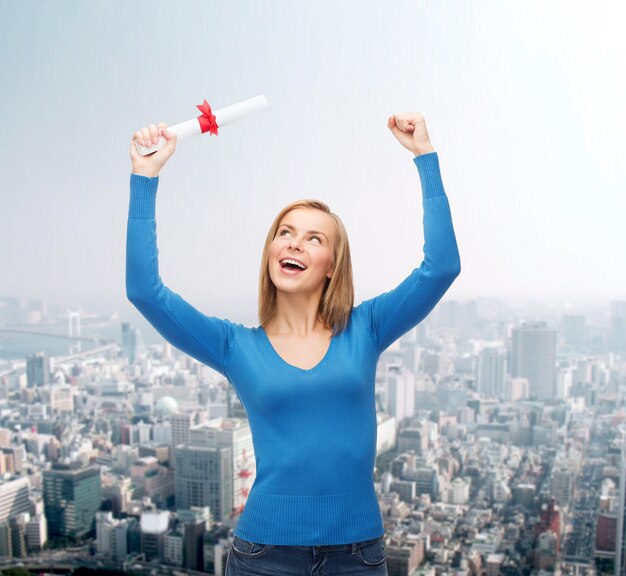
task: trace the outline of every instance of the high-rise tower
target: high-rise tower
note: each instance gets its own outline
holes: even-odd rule
[[[556,390],[556,330],[548,328],[546,322],[524,322],[521,327],[512,329],[511,344],[511,354],[510,371],[512,378],[524,378],[528,379],[531,398],[543,400],[553,398]]]

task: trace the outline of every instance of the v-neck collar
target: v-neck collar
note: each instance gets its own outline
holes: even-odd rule
[[[276,350],[270,340],[264,328],[260,325],[259,329],[262,334],[264,341],[271,351],[279,360],[283,364],[294,370],[304,373],[310,373],[317,370],[319,368],[326,362],[332,350],[334,342],[337,336],[331,336],[329,345],[323,357],[316,365],[309,369],[305,369],[291,364],[284,360]]]

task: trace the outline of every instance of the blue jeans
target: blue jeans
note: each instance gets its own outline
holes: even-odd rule
[[[360,576],[388,576],[383,535],[375,539],[342,545],[306,546],[259,544],[247,541],[235,536],[228,554],[224,576],[265,576],[269,575],[292,576],[339,576],[343,575]]]

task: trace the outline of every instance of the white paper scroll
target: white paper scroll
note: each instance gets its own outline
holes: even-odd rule
[[[212,112],[218,127],[219,128],[232,123],[251,115],[265,110],[269,110],[269,105],[265,96],[260,95]],[[177,134],[177,142],[202,134],[201,126],[197,117],[189,120],[167,127],[168,132],[173,132]],[[160,135],[158,143],[150,147],[144,147],[135,140],[135,145],[142,156],[155,152],[162,148],[167,141]]]

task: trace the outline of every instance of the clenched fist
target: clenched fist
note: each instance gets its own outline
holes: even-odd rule
[[[177,135],[173,132],[168,132],[166,123],[160,122],[158,126],[153,124],[136,131],[130,146],[130,155],[134,174],[141,175],[148,177],[156,177],[163,166],[175,151],[176,147]],[[149,147],[158,142],[159,136],[163,136],[167,142],[161,149],[146,156],[142,156],[137,150],[134,142],[137,141],[143,146]]]
[[[416,156],[428,153],[434,151],[429,138],[423,115],[417,112],[410,112],[395,114],[389,118],[387,125],[399,142]]]

